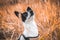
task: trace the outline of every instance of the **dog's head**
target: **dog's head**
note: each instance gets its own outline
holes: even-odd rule
[[[33,10],[29,7],[28,7],[26,12],[22,13],[21,14],[21,18],[24,23],[27,19],[28,19],[32,17],[34,15]],[[19,17],[19,12],[16,11],[14,12],[17,17]]]
[[[32,17],[34,14],[31,8],[29,7],[28,7],[26,12],[25,12],[22,14],[21,15],[22,21],[24,22],[28,19]]]

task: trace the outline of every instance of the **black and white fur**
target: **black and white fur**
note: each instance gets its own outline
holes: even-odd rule
[[[23,33],[18,40],[31,40],[28,38],[33,38],[38,36],[38,29],[34,19],[34,14],[31,8],[29,7],[28,7],[26,12],[25,12],[22,14],[21,15],[22,21],[24,26],[24,30]]]

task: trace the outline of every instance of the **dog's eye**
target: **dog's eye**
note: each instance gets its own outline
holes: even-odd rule
[[[26,13],[25,11],[23,14],[24,17],[27,17],[28,15],[27,11]]]
[[[31,15],[29,16],[33,16],[34,15],[33,11],[30,11],[30,13]]]
[[[14,12],[17,17],[19,17],[19,13],[20,12],[16,11]]]
[[[28,14],[27,12],[25,12],[22,14],[21,15],[22,20],[24,23],[27,18]]]

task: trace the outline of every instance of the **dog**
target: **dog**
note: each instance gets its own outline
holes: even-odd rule
[[[30,7],[28,7],[26,12],[22,13],[21,16],[22,21],[24,26],[24,30],[23,33],[18,40],[30,40],[30,38],[33,38],[38,37],[38,31],[37,24],[36,24],[34,19],[35,15],[33,11]],[[17,13],[19,12],[15,12],[15,13],[16,15],[18,17],[17,15],[19,14],[16,14]]]

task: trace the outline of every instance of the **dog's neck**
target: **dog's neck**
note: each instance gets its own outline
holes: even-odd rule
[[[27,21],[23,23],[24,26],[24,30],[23,34],[27,37],[34,37],[38,36],[38,29],[36,24],[32,16],[29,20],[25,20]],[[28,35],[27,36],[27,34],[28,34]]]

